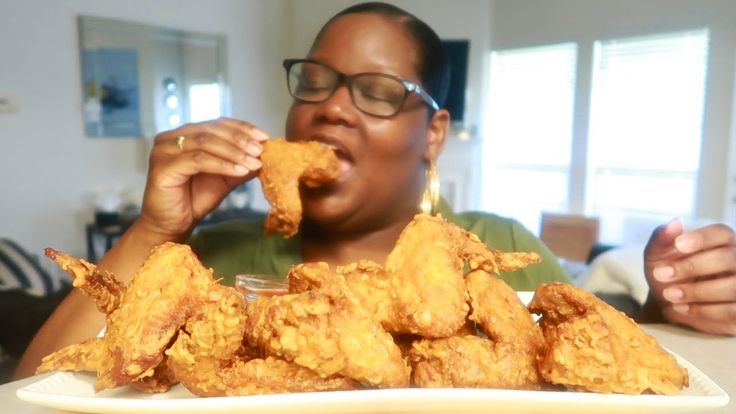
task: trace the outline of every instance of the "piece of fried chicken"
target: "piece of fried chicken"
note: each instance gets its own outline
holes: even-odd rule
[[[409,355],[413,370],[413,382],[421,387],[469,387],[478,388],[541,389],[542,380],[537,369],[537,360],[544,348],[544,339],[541,331],[514,290],[502,280],[482,270],[476,270],[466,275],[466,283],[471,300],[472,312],[469,317],[487,335],[487,339],[467,334],[438,339],[425,339],[414,343]]]
[[[85,370],[92,369],[97,371],[96,391],[128,384],[137,383],[141,389],[165,390],[165,382],[168,377],[168,370],[160,366],[164,361],[164,352],[180,329],[205,299],[209,288],[215,283],[211,270],[204,267],[188,246],[174,243],[165,243],[154,248],[127,288],[116,290],[123,285],[108,273],[102,273],[81,261],[66,267],[76,270],[86,283],[80,285],[85,293],[90,294],[101,309],[112,309],[107,315],[107,325],[104,337],[67,347],[45,357],[37,373],[58,369]],[[97,280],[105,281],[101,284],[91,283]],[[83,275],[82,269],[87,269],[87,273]]]
[[[44,357],[36,371],[36,374],[40,374],[53,371],[79,371],[96,372],[101,365],[101,360],[107,357],[105,344],[103,338],[93,338],[78,344],[72,344]]]
[[[340,173],[340,163],[333,149],[324,144],[314,141],[299,141],[291,142],[282,138],[265,141],[263,145],[263,152],[261,156],[262,166],[259,177],[261,181],[264,195],[271,206],[265,222],[265,231],[267,235],[277,232],[282,233],[287,238],[292,236],[298,231],[302,215],[302,207],[299,190],[299,182],[303,183],[309,187],[317,187],[337,179]]]
[[[365,259],[348,265],[338,267],[335,271],[343,277],[362,305],[374,319],[380,323],[388,332],[395,333],[403,331],[397,317],[397,313],[394,306],[395,302],[392,296],[393,286],[393,279],[391,274],[386,271],[384,267],[370,260]],[[290,278],[290,290],[294,282]]]
[[[181,330],[174,344],[166,351],[171,369],[178,380],[193,393],[202,396],[224,396],[346,389],[355,389],[356,382],[339,376],[323,378],[313,371],[295,364],[273,357],[263,359],[252,356],[259,350],[246,349],[243,344],[246,318],[244,297],[232,288],[215,285],[210,290],[207,301],[187,323],[185,328]]]
[[[45,255],[52,260],[72,277],[74,287],[79,289],[87,296],[94,300],[97,307],[100,312],[106,315],[110,314],[113,310],[117,309],[122,299],[123,294],[126,289],[125,284],[118,280],[110,272],[98,269],[97,266],[85,260],[76,258],[70,255],[55,250],[51,248],[45,248]]]
[[[265,350],[267,355],[278,356],[315,371],[323,377],[339,375],[351,378],[365,385],[387,388],[408,386],[410,371],[403,359],[400,350],[389,335],[376,320],[371,317],[347,285],[342,277],[330,271],[327,263],[309,263],[294,266],[288,277],[301,280],[305,291],[282,296],[262,297],[248,304],[246,334],[249,345]]]
[[[468,296],[463,277],[463,262],[460,254],[465,241],[454,228],[441,217],[419,213],[403,230],[394,248],[386,259],[385,269],[391,276],[391,294],[395,312],[389,325],[400,333],[414,333],[426,338],[447,337],[459,330],[464,324],[469,309]]]
[[[555,283],[539,286],[529,307],[531,311],[542,315],[540,322],[546,341],[546,349],[540,361],[540,373],[548,381],[571,389],[607,393],[639,394],[647,391],[658,394],[675,394],[688,384],[688,374],[685,368],[679,365],[673,356],[662,348],[653,337],[644,332],[634,321],[588,292],[567,284]]]
[[[45,255],[52,260],[72,277],[73,285],[93,300],[101,313],[108,315],[118,308],[126,289],[125,285],[108,272],[100,270],[94,264],[51,248],[45,248]],[[72,344],[43,358],[36,372],[41,373],[60,370],[67,371],[87,371],[96,372],[101,365],[101,361],[107,357],[105,342],[103,338],[93,338],[78,344]]]
[[[470,269],[481,269],[493,273],[518,269],[541,260],[538,254],[521,252],[503,253],[484,245],[477,236],[447,221],[439,215],[418,214],[403,230],[394,248],[388,256],[385,266],[366,260],[338,268],[337,272],[344,276],[349,285],[363,304],[383,325],[386,330],[392,333],[419,335],[426,338],[441,338],[453,335],[465,324],[469,309],[468,302],[469,298],[464,278],[463,260],[467,260]]]
[[[97,268],[94,264],[47,247],[45,254],[54,261],[73,278],[73,286],[79,289],[96,303],[98,310],[107,316],[119,307],[127,287],[111,273]],[[104,359],[108,358],[108,350],[104,338],[94,338],[78,344],[73,344],[45,357],[37,369],[37,373],[56,371],[80,371],[97,372],[102,366]],[[151,393],[165,392],[176,382],[164,359],[154,370],[153,375],[135,380],[130,385],[142,392]]]

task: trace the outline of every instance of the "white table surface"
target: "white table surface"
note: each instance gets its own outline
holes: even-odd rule
[[[691,331],[686,329],[670,325],[643,325],[644,329],[657,338],[661,345],[680,355],[697,367],[712,379],[730,395],[730,401],[727,406],[708,410],[702,413],[715,414],[736,413],[736,337],[726,337],[709,335]],[[17,413],[22,414],[58,413],[60,411],[30,404],[20,400],[16,396],[16,391],[21,388],[38,380],[44,376],[38,376],[0,385],[0,413],[13,414]]]

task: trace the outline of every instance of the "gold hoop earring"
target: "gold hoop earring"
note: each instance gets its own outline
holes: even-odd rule
[[[421,212],[425,214],[436,215],[439,199],[440,191],[440,183],[435,160],[431,158],[428,162],[425,172],[425,187],[419,206]]]

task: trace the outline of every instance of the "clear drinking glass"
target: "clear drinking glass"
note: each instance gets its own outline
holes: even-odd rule
[[[240,274],[235,276],[235,288],[244,295],[246,302],[252,302],[260,296],[267,296],[282,295],[288,293],[288,282],[286,276],[255,274]]]

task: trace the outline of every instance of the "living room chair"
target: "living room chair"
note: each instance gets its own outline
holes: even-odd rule
[[[541,222],[540,238],[557,257],[576,262],[586,262],[593,246],[597,244],[599,239],[599,230],[600,224],[598,218],[579,215],[574,215],[542,212]]]

